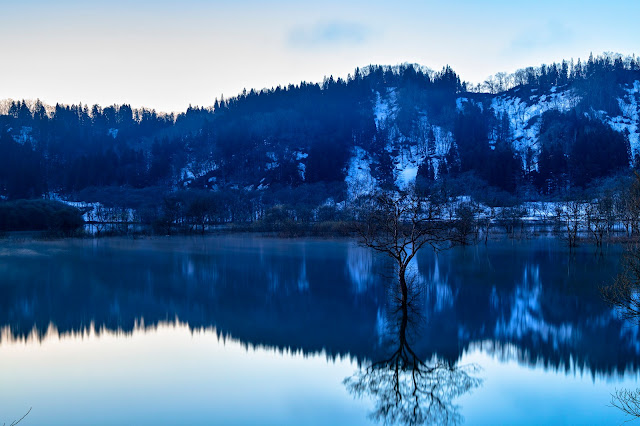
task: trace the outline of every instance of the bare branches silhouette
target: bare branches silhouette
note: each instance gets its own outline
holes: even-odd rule
[[[635,247],[626,251],[622,260],[622,270],[611,285],[601,288],[601,292],[604,299],[617,310],[622,319],[629,321],[635,324],[640,324],[640,247]],[[633,420],[640,418],[640,388],[634,390],[626,389],[616,390],[612,395],[610,403],[612,407],[618,408]]]
[[[610,406],[617,408],[632,418],[627,421],[631,421],[640,418],[640,389],[631,390],[627,389],[623,389],[619,390],[616,390],[611,396]]]
[[[604,299],[610,304],[617,309],[622,318],[637,324],[640,323],[640,246],[626,251],[622,261],[622,272],[618,274],[613,284],[602,288],[601,291]]]
[[[32,409],[32,407],[30,407],[28,411],[20,418],[11,422],[8,426],[15,426],[17,425],[25,419],[30,413]],[[2,426],[6,426],[6,422],[5,424],[4,422]]]
[[[480,370],[476,365],[459,366],[437,359],[431,362],[426,362],[412,349],[408,339],[411,326],[417,323],[415,318],[417,310],[411,308],[410,299],[400,299],[400,304],[396,312],[398,316],[398,322],[392,329],[390,345],[393,349],[391,355],[366,367],[361,368],[352,376],[345,379],[343,383],[351,394],[358,397],[372,397],[375,401],[375,407],[370,416],[373,420],[386,424],[420,425],[425,424],[451,425],[462,423],[462,418],[454,399],[479,386],[483,381],[473,375]]]
[[[420,320],[419,304],[422,287],[418,276],[407,275],[409,265],[421,248],[431,245],[435,250],[453,245],[450,223],[441,219],[439,206],[408,192],[394,193],[380,193],[373,197],[358,231],[362,244],[388,256],[394,261],[396,274],[389,288],[390,292],[391,314],[397,319],[389,328],[389,356],[360,369],[351,377],[346,378],[343,382],[348,391],[356,397],[369,397],[374,400],[375,407],[370,415],[371,419],[386,424],[420,425],[425,424],[451,425],[462,423],[462,418],[454,399],[479,386],[482,381],[472,375],[479,370],[475,365],[461,366],[437,359],[427,363],[412,349],[409,339],[415,332]]]

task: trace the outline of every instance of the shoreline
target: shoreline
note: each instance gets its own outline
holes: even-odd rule
[[[95,234],[84,232],[73,235],[52,234],[46,231],[9,231],[0,235],[0,245],[39,242],[78,241],[117,240],[159,240],[188,238],[201,239],[216,237],[241,237],[275,239],[295,241],[305,240],[313,241],[341,240],[359,242],[356,232],[303,232],[310,229],[298,229],[294,234],[290,230],[276,229],[267,230],[245,226],[233,226],[222,229],[207,230],[203,233],[194,231],[174,232],[167,234],[148,232],[106,232]],[[453,244],[457,247],[471,247],[504,242],[510,242],[514,243],[539,240],[554,240],[569,251],[577,249],[592,248],[596,252],[604,250],[610,246],[628,246],[640,243],[640,236],[629,236],[625,231],[616,231],[602,241],[601,245],[597,244],[595,239],[589,236],[587,232],[581,232],[576,247],[570,247],[566,237],[557,232],[552,225],[526,224],[512,234],[497,226],[491,229],[486,243],[482,231],[469,237],[468,244]]]

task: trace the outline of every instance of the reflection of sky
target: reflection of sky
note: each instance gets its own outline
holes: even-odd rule
[[[71,425],[130,424],[300,424],[300,419],[305,419],[305,424],[327,424],[332,419],[342,419],[349,424],[366,423],[366,404],[352,400],[340,383],[357,368],[350,360],[327,361],[323,355],[304,357],[300,354],[283,353],[262,349],[247,349],[236,341],[218,339],[213,331],[191,333],[185,326],[165,326],[152,331],[139,331],[128,337],[110,333],[80,337],[48,338],[41,342],[3,343],[0,347],[0,411],[1,416],[18,414],[32,405],[33,409],[28,418],[30,425],[57,424]],[[0,417],[0,424],[8,419]]]
[[[520,365],[515,361],[499,361],[477,349],[467,354],[460,360],[460,364],[478,363],[483,369],[480,375],[485,378],[483,386],[469,395],[462,396],[459,401],[468,424],[543,425],[576,425],[580,424],[589,425],[618,425],[627,420],[617,409],[608,406],[612,394],[616,389],[637,387],[637,376],[605,379],[599,378],[593,379],[589,373],[570,375],[559,372],[542,372],[542,367],[530,368]]]
[[[345,76],[360,65],[417,62],[438,70],[448,63],[466,80],[479,82],[491,74],[566,58],[588,57],[589,52],[615,51],[632,53],[640,36],[637,18],[640,14],[640,2],[632,0],[580,1],[575,0],[519,2],[501,0],[441,2],[410,0],[389,1],[365,0],[311,2],[242,0],[233,2],[194,0],[82,1],[0,0],[2,15],[0,57],[6,66],[0,67],[0,97],[27,98],[39,97],[49,103],[128,103],[166,110],[184,110],[189,104],[212,105],[215,97],[236,95],[244,89],[270,87],[304,81],[321,81],[325,75]]]
[[[321,354],[309,357],[259,348],[247,348],[233,340],[219,340],[213,331],[191,333],[185,326],[161,325],[157,330],[137,331],[128,337],[111,333],[59,338],[53,335],[40,342],[4,342],[0,347],[0,413],[18,414],[33,406],[28,424],[104,424],[297,424],[304,418],[304,424],[367,424],[366,414],[371,407],[369,401],[354,400],[345,390],[341,380],[354,373],[358,365],[348,360],[329,361]],[[478,363],[482,368],[483,386],[457,400],[468,424],[515,424],[619,424],[623,420],[617,411],[607,406],[610,393],[616,388],[636,386],[635,377],[602,379],[585,374],[572,375],[519,365],[514,361],[500,361],[474,348],[461,359],[460,364]]]

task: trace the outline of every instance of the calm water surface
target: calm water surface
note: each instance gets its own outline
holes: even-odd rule
[[[0,250],[0,424],[16,419],[33,407],[24,425],[179,424],[368,424],[387,421],[462,422],[466,424],[621,424],[626,418],[609,404],[613,390],[638,387],[640,341],[637,328],[624,323],[601,300],[597,289],[616,275],[621,249],[612,248],[603,256],[595,256],[589,246],[570,256],[556,241],[548,239],[456,249],[436,254],[426,250],[419,255],[412,271],[419,289],[409,314],[400,314],[389,290],[389,263],[350,241],[290,240],[235,236],[231,237],[75,240],[55,242],[3,242]],[[394,375],[396,353],[410,354],[411,366]],[[395,400],[396,388],[404,395],[402,401]]]

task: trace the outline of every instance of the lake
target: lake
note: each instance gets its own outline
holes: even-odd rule
[[[252,236],[215,236],[136,239],[115,238],[37,242],[0,241],[0,424],[14,420],[33,408],[21,425],[94,425],[127,424],[148,425],[268,424],[272,425],[409,423],[522,424],[619,424],[628,418],[610,404],[613,391],[638,388],[640,341],[638,328],[622,321],[601,299],[598,287],[611,281],[618,271],[621,247],[610,247],[600,256],[586,246],[571,254],[552,237],[519,242],[505,241],[439,252],[421,251],[411,269],[418,290],[408,313],[399,313],[389,284],[393,273],[388,260],[348,240],[290,240]]]

